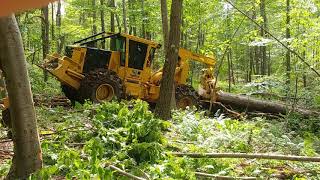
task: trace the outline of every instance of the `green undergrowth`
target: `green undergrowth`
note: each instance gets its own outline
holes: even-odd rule
[[[186,157],[173,157],[169,152],[207,153],[214,152],[270,153],[310,156],[320,156],[320,142],[319,125],[317,119],[305,120],[296,116],[288,117],[287,119],[269,120],[259,117],[242,121],[234,120],[222,115],[212,118],[206,117],[203,112],[197,112],[191,109],[184,111],[174,111],[172,120],[170,122],[157,119],[148,108],[148,104],[142,101],[114,102],[98,105],[87,103],[83,105],[78,104],[73,109],[36,107],[39,127],[41,134],[44,168],[29,179],[46,179],[63,177],[67,179],[128,179],[110,168],[110,164],[127,172],[146,179],[197,179],[195,172],[203,172],[216,175],[238,177],[250,176],[262,179],[274,177],[281,177],[285,179],[319,179],[320,165],[316,163],[305,163],[270,160],[230,159],[194,159]],[[0,175],[5,175],[9,169],[10,161],[0,166]]]

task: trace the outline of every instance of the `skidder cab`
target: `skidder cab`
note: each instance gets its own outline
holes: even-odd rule
[[[162,69],[152,73],[152,65],[155,57],[155,53],[162,45],[149,40],[126,34],[121,33],[113,34],[104,32],[86,38],[76,42],[72,45],[66,47],[65,57],[58,54],[48,55],[45,63],[43,67],[57,78],[61,83],[62,89],[66,96],[72,101],[84,102],[85,98],[95,102],[109,101],[114,98],[137,98],[145,100],[149,102],[156,102],[159,97],[160,88],[160,84],[162,77]],[[198,104],[200,98],[197,92],[190,86],[186,84],[189,72],[189,59],[197,61],[206,64],[209,68],[213,68],[215,61],[214,59],[196,54],[184,49],[179,49],[179,61],[176,68],[175,78],[177,105],[181,108]]]

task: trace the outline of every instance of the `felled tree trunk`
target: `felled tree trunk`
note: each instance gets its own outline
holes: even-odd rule
[[[244,109],[248,111],[258,111],[268,113],[282,114],[286,114],[290,111],[296,112],[304,116],[315,116],[320,115],[320,112],[316,112],[314,111],[308,110],[298,107],[293,110],[291,106],[286,106],[286,105],[279,102],[275,102],[260,100],[254,99],[247,96],[237,95],[227,93],[220,91],[217,96],[217,101],[222,103],[222,104],[231,106],[232,107]]]

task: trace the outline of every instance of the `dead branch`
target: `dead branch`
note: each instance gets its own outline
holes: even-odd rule
[[[111,165],[108,166],[108,167],[113,170],[117,171],[118,173],[122,175],[130,178],[136,180],[146,180],[146,179],[136,176],[126,172],[115,166]]]
[[[242,119],[244,117],[239,113],[237,112],[227,108],[226,106],[219,102],[214,102],[214,104],[218,105],[225,109],[228,113],[232,115],[236,118],[238,118]]]
[[[176,152],[172,152],[168,154],[170,154],[174,156],[181,157],[185,156],[193,158],[238,158],[257,159],[265,159],[284,160],[292,161],[307,162],[320,162],[320,157],[315,157],[297,156],[285,155],[265,154],[257,154],[237,153],[202,153],[204,154],[198,153],[186,153]]]
[[[217,175],[204,173],[202,172],[195,172],[195,174],[196,176],[207,177],[213,178],[221,180],[232,180],[236,179],[241,180],[255,180],[258,178],[254,177],[239,177],[223,176]]]

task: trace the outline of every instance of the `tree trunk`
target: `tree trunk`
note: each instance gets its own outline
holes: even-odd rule
[[[169,35],[168,22],[168,16],[167,1],[165,0],[161,0],[161,11],[162,23],[163,39],[164,49],[164,53],[167,54],[168,48],[168,39]],[[174,86],[171,99],[171,105],[170,103],[171,108],[175,108],[176,101],[175,100],[175,86]]]
[[[103,7],[104,8],[100,10],[100,14],[101,26],[101,31],[104,32],[105,32],[105,22],[104,7],[104,0],[100,0],[100,4],[102,8]],[[101,48],[103,49],[107,48],[105,46],[105,41],[104,39],[101,43]]]
[[[161,0],[161,9],[162,25],[163,37],[163,41],[165,53],[166,54],[168,47],[168,39],[169,35],[167,34],[169,34],[168,23],[168,13],[167,4],[167,0]]]
[[[227,54],[228,68],[228,90],[229,94],[231,91],[231,84],[232,80],[231,65],[231,61],[230,52],[230,48]]]
[[[291,80],[291,58],[290,56],[291,54],[289,50],[287,50],[286,57],[286,73],[287,79],[286,83],[289,88],[290,88]],[[287,4],[286,9],[286,38],[289,39],[291,38],[290,25],[290,0],[286,0],[286,6]],[[290,44],[288,41],[287,45],[289,46]]]
[[[262,27],[264,27],[260,29],[260,34],[262,38],[266,38],[266,34],[265,29],[267,29],[267,19],[265,7],[265,0],[260,0],[260,14],[263,20],[263,23]],[[267,67],[267,50],[266,45],[264,45],[260,47],[261,63],[261,75],[266,75]]]
[[[167,52],[166,59],[163,69],[163,77],[161,82],[160,95],[159,99],[157,103],[155,111],[158,116],[163,119],[169,119],[171,115],[171,107],[170,105],[172,101],[172,94],[174,91],[174,75],[178,59],[178,55],[180,39],[181,12],[182,4],[183,0],[176,0],[172,2],[171,10],[170,23],[170,30],[168,47],[169,47]]]
[[[60,54],[62,52],[63,46],[61,32],[61,0],[59,0],[57,3],[56,21],[56,24],[58,32],[57,47],[57,52]]]
[[[16,21],[13,15],[9,17],[0,18],[0,35],[1,39],[0,44],[0,60],[5,77],[8,93],[10,100],[10,115],[12,119],[11,125],[12,124],[14,147],[14,155],[12,165],[9,173],[7,177],[9,179],[27,179],[29,175],[42,167],[42,158],[39,139],[36,122],[34,106],[33,105],[32,95],[27,71],[26,64],[20,32]]]
[[[252,82],[252,76],[254,69],[254,53],[252,48],[250,46],[249,48],[249,52],[250,56],[249,67],[248,82]]]
[[[135,9],[134,5],[135,1],[133,0],[128,0],[129,6],[130,18],[129,16],[130,24],[130,28],[129,32],[130,30],[129,34],[132,34],[136,36],[137,35],[136,28],[136,13],[133,11],[135,10],[134,7]]]
[[[97,34],[97,29],[96,20],[97,18],[96,7],[97,9],[96,4],[96,0],[92,0],[92,5],[93,9],[92,14],[92,32],[93,34]]]
[[[110,29],[113,34],[115,31],[115,15],[113,11],[115,9],[113,9],[110,14]],[[115,0],[110,0],[110,7],[115,8]]]
[[[184,40],[184,36],[185,36],[183,31],[184,27],[184,19],[183,15],[184,17],[183,11],[183,7],[182,5],[181,12],[181,26],[182,28],[180,38],[180,47],[185,48]]]
[[[54,5],[55,4],[51,3],[51,39],[54,40],[55,40],[55,36],[54,25]]]
[[[118,32],[122,33],[121,32],[121,25],[119,16],[117,14],[115,15],[118,29]]]
[[[113,11],[115,8],[115,0],[110,0],[110,7],[113,8],[110,14],[110,29],[112,33],[115,33],[115,13]],[[110,45],[111,49],[114,50],[116,45],[115,43],[116,43],[115,41],[111,40]]]
[[[307,77],[305,71],[304,71],[302,76],[303,82],[303,87],[306,88],[307,86]],[[304,51],[303,54],[303,58],[306,59],[306,51]]]
[[[127,33],[128,33],[127,24],[127,18],[126,5],[126,1],[124,0],[122,0],[122,4],[123,16],[123,20],[124,32]]]
[[[142,23],[141,32],[141,36],[144,38],[146,38],[146,33],[145,24],[146,26],[145,17],[146,19],[144,4],[144,0],[141,0],[141,4],[142,16]]]
[[[268,61],[267,59],[268,69],[267,67],[268,71],[268,76],[271,76],[272,71],[271,67],[272,69],[271,55],[271,51],[269,47],[268,54]]]
[[[49,15],[48,6],[42,8],[42,18],[43,16],[42,23],[42,48],[43,52],[42,54],[42,58],[45,59],[46,55],[49,54],[50,48],[49,43]],[[46,82],[48,79],[48,72],[45,70],[43,70],[44,76],[44,81]]]

